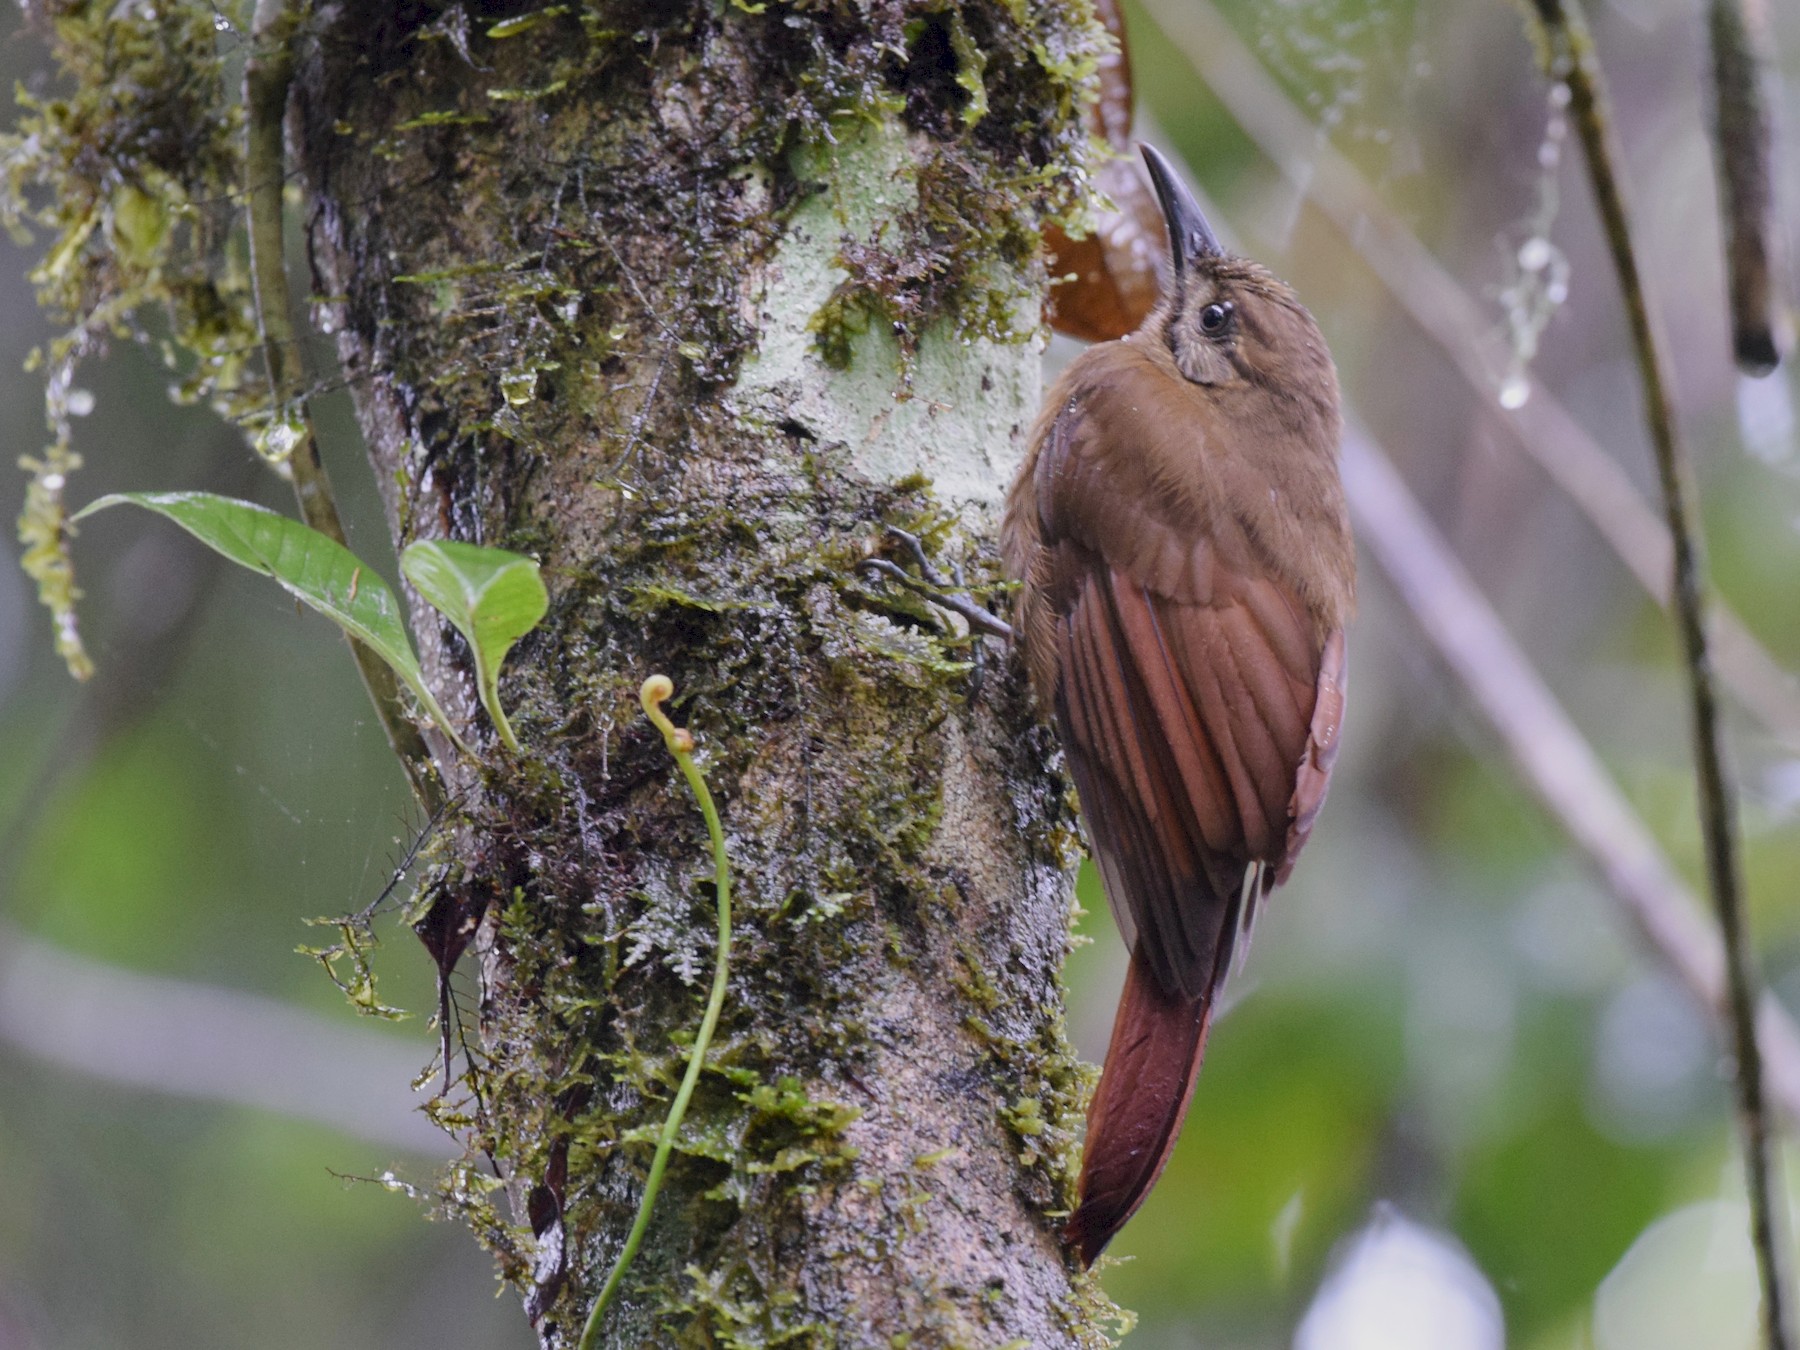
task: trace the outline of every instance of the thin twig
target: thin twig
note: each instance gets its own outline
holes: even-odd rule
[[[1653,325],[1616,165],[1620,163],[1604,83],[1584,17],[1571,0],[1534,0],[1546,45],[1547,76],[1566,84],[1595,199],[1624,300],[1673,551],[1673,611],[1689,678],[1699,810],[1708,882],[1724,941],[1730,1031],[1755,1245],[1762,1282],[1764,1327],[1770,1350],[1793,1350],[1781,1205],[1785,1198],[1763,1098],[1761,1055],[1756,1041],[1757,969],[1743,894],[1733,792],[1725,767],[1705,625],[1705,573],[1692,472],[1675,417],[1664,350]]]
[[[304,523],[342,544],[348,543],[319,450],[302,373],[285,268],[283,194],[285,179],[284,118],[293,68],[292,43],[300,20],[288,0],[257,0],[252,27],[252,49],[244,71],[247,116],[246,183],[253,286],[274,415],[295,417],[300,433],[286,461]],[[445,803],[446,793],[423,735],[406,713],[396,676],[382,658],[352,636],[347,639],[379,720],[423,810],[434,816]]]
[[[685,1072],[662,1128],[633,1226],[591,1310],[578,1344],[578,1350],[593,1350],[597,1346],[604,1313],[634,1257],[646,1229],[679,1128],[701,1073],[707,1051],[721,1015],[728,984],[731,946],[731,881],[729,860],[717,808],[692,755],[694,740],[685,728],[675,728],[660,706],[673,694],[673,683],[664,675],[653,675],[643,683],[639,697],[646,715],[662,734],[669,753],[676,759],[704,818],[711,842],[717,902],[717,950],[714,977],[705,1012],[691,1050]]]
[[[1154,18],[1233,117],[1281,173],[1336,226],[1409,317],[1442,349],[1478,396],[1491,402],[1503,361],[1481,307],[1388,207],[1352,164],[1321,137],[1281,91],[1208,0],[1145,0]],[[1499,419],[1516,448],[1526,453],[1581,510],[1641,584],[1662,605],[1668,605],[1671,554],[1668,533],[1627,473],[1547,390],[1535,387],[1525,405]],[[1713,605],[1707,627],[1721,677],[1735,696],[1774,736],[1800,748],[1800,686],[1723,602]]]
[[[1771,94],[1772,43],[1765,0],[1713,0],[1709,7],[1709,33],[1712,57],[1714,132],[1735,360],[1748,375],[1765,376],[1778,366],[1791,335],[1783,308],[1783,261],[1776,203],[1775,128]]]

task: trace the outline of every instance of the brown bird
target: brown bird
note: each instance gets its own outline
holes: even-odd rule
[[[1064,1231],[1087,1265],[1141,1204],[1171,1154],[1194,1086],[1213,1009],[1238,937],[1271,887],[1285,880],[1326,796],[1344,704],[1344,628],[1353,608],[1354,552],[1337,462],[1340,422],[1336,372],[1317,325],[1289,288],[1258,263],[1225,254],[1193,198],[1156,150],[1141,147],[1169,229],[1173,268],[1165,296],[1132,335],[1087,349],[1054,383],[1006,505],[1001,541],[1009,572],[1020,581],[1015,624],[1041,708],[1055,717],[1108,900],[1131,949],[1129,970],[1089,1121],[1076,1209]]]

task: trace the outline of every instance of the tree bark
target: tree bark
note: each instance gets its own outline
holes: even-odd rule
[[[604,1329],[606,1345],[1101,1346],[1109,1306],[1059,1242],[1085,1076],[1064,1038],[1059,971],[1069,945],[1076,824],[1054,749],[1010,656],[859,570],[890,523],[921,534],[942,569],[992,583],[995,510],[1037,408],[1041,225],[1078,207],[1086,154],[1080,95],[1099,48],[1085,5],[870,3],[830,7],[615,1],[475,19],[467,7],[350,4],[316,9],[300,33],[288,138],[304,185],[319,326],[334,334],[397,542],[451,536],[530,552],[545,565],[552,611],[510,660],[501,688],[526,752],[508,760],[479,709],[462,640],[415,601],[412,611],[435,692],[485,759],[477,766],[437,748],[457,798],[421,905],[426,943],[447,966],[467,942],[479,967],[468,1071],[441,1109],[471,1141],[442,1195],[497,1254],[547,1347],[573,1345],[630,1222],[712,967],[710,872],[700,819],[635,698],[646,675],[668,673],[724,816],[738,896],[729,1001],[645,1244]]]

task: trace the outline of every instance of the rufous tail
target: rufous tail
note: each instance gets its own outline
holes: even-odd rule
[[[1161,1174],[1178,1137],[1195,1086],[1211,1016],[1212,995],[1191,999],[1163,992],[1145,961],[1134,949],[1098,1087],[1089,1110],[1077,1205],[1063,1232],[1085,1266],[1091,1265],[1114,1235],[1138,1209]]]

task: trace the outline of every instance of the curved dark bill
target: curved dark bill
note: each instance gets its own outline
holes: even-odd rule
[[[1166,220],[1176,274],[1181,274],[1195,259],[1223,256],[1224,251],[1192,195],[1180,179],[1167,159],[1152,146],[1141,142],[1139,146]]]

